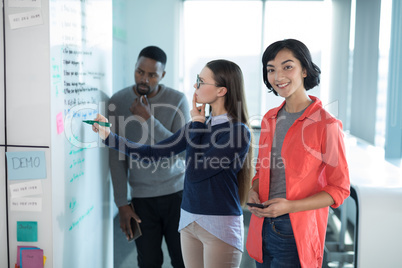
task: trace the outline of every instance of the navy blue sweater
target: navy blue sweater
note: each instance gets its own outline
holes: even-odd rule
[[[170,137],[154,145],[144,145],[132,142],[113,133],[104,141],[106,145],[123,153],[137,160],[143,159],[157,161],[164,157],[168,157],[186,150],[186,169],[182,205],[182,209],[194,214],[213,215],[242,215],[242,210],[239,197],[237,175],[242,167],[250,145],[251,134],[247,126],[241,123],[231,121],[213,126],[198,122],[191,122]]]

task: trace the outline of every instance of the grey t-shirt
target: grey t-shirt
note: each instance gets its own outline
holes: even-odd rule
[[[303,113],[307,108],[299,112],[295,113],[290,113],[286,112],[283,106],[278,113],[271,153],[270,174],[270,180],[269,199],[278,198],[286,198],[286,182],[285,169],[281,153],[282,148],[285,137],[289,129],[293,124]]]
[[[133,92],[133,85],[119,91],[112,96],[109,102],[109,120],[112,124],[112,131],[121,136],[125,137],[131,141],[143,144],[155,144],[169,137],[185,125],[190,119],[190,114],[187,99],[183,93],[160,84],[161,87],[157,95],[148,99],[151,109],[152,116],[147,121],[142,123],[133,115],[129,109],[134,100],[139,97]],[[121,153],[111,149],[109,152],[109,163],[112,179],[115,203],[119,207],[127,204],[127,179],[130,186],[131,197],[137,197],[141,198],[161,196],[170,194],[183,190],[185,166],[184,159],[180,159],[176,156],[155,162],[135,161]]]

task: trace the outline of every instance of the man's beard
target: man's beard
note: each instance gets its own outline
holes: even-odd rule
[[[150,93],[151,89],[148,85],[144,84],[137,84],[136,90],[137,88],[137,93],[141,95],[148,95]]]

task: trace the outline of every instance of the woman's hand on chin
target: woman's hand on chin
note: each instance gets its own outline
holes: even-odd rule
[[[193,108],[190,112],[191,113],[192,121],[194,122],[198,121],[197,122],[205,123],[206,120],[205,115],[205,108],[206,104],[205,103],[200,106],[197,107],[196,99],[196,95],[194,92],[192,104]]]

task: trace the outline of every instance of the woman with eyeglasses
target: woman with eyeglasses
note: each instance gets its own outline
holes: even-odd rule
[[[193,99],[193,108],[191,112],[192,121],[175,134],[163,141],[153,146],[137,144],[111,133],[109,128],[94,124],[93,131],[98,132],[106,145],[137,159],[158,160],[186,150],[186,169],[179,227],[183,258],[186,267],[239,267],[242,255],[244,235],[242,207],[246,200],[251,178],[251,134],[249,126],[245,97],[243,77],[241,70],[235,63],[225,60],[215,60],[207,63],[197,77]],[[206,119],[205,112],[206,103],[210,105],[211,116]],[[95,121],[108,122],[104,116],[98,115]]]
[[[350,186],[348,168],[346,161],[341,122],[326,112],[319,99],[307,94],[308,90],[318,85],[320,81],[320,68],[312,62],[309,50],[302,42],[292,39],[286,39],[271,44],[265,51],[262,58],[264,83],[271,92],[284,98],[284,102],[279,107],[269,110],[262,120],[258,159],[256,168],[257,172],[252,181],[252,187],[249,192],[248,202],[260,204],[263,208],[248,206],[252,213],[247,240],[247,249],[250,256],[255,259],[257,267],[285,268],[290,267],[316,268],[322,267],[324,246],[329,206],[336,208],[349,196]]]

